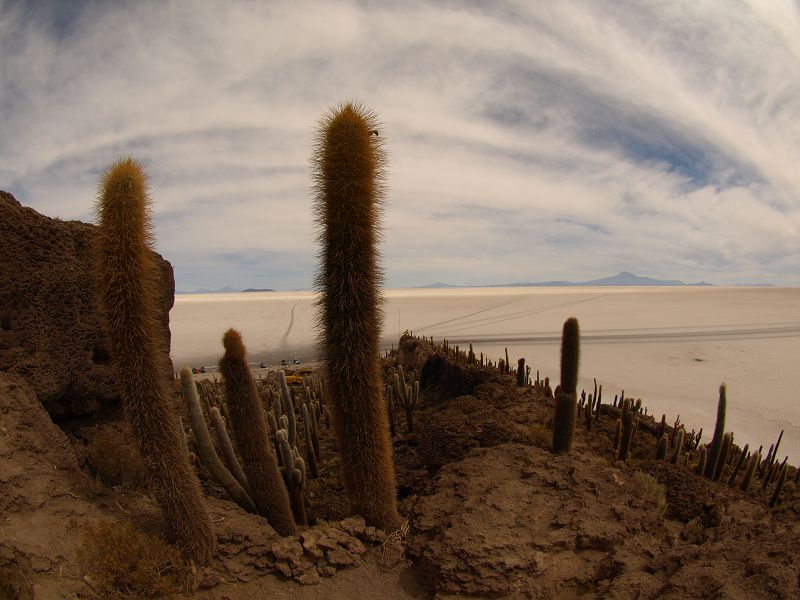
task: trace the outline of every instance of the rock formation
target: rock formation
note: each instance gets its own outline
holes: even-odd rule
[[[50,415],[56,419],[95,413],[104,404],[116,402],[118,396],[111,368],[107,342],[97,307],[90,261],[90,244],[95,226],[77,221],[64,221],[49,218],[21,205],[11,194],[0,191],[0,339],[0,371],[18,375],[28,382]],[[158,302],[160,318],[169,344],[169,311],[174,301],[174,281],[171,264],[159,256],[162,284]]]

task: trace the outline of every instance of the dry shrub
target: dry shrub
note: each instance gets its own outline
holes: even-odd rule
[[[666,494],[664,485],[658,482],[656,478],[649,474],[641,471],[634,472],[634,480],[642,487],[644,499],[653,503],[658,508],[661,513],[666,509]]]
[[[123,425],[104,425],[96,427],[90,435],[87,457],[91,471],[105,485],[127,488],[139,488],[144,486],[146,481],[146,474],[144,465],[130,433]]]
[[[4,566],[0,566],[0,600],[32,600],[34,597],[31,583],[24,573],[22,569],[12,563]]]
[[[552,428],[540,423],[534,423],[531,427],[531,436],[533,444],[541,448],[551,448],[553,441],[553,435]]]
[[[139,531],[129,523],[103,521],[96,527],[89,527],[78,550],[79,558],[89,572],[88,576],[95,591],[103,597],[117,599],[150,598],[186,590],[192,574],[179,549],[158,538]]]

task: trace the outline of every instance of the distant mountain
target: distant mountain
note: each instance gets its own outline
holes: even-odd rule
[[[622,273],[609,277],[594,280],[576,285],[595,286],[692,286],[710,286],[711,284],[705,282],[691,283],[687,284],[678,280],[660,280],[647,277],[641,277],[628,272],[620,272]]]
[[[276,290],[269,288],[249,288],[241,291],[244,293],[253,292],[273,292]]]
[[[213,290],[204,288],[198,289],[191,291],[184,291],[176,290],[175,294],[201,294],[224,293],[235,293],[240,290],[238,290],[228,286]]]
[[[628,272],[621,272],[616,275],[584,282],[559,281],[506,283],[488,286],[459,286],[443,283],[436,283],[418,287],[421,288],[440,288],[463,287],[558,287],[581,286],[709,286],[714,285],[706,282],[686,283],[676,280],[662,280],[638,276]]]
[[[426,285],[418,286],[414,289],[431,289],[446,288],[450,288],[463,287],[461,286],[444,283],[439,282]]]

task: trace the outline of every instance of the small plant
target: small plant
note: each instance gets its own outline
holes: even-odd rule
[[[125,428],[118,428],[110,424],[96,427],[89,436],[89,444],[87,450],[87,458],[90,470],[103,484],[110,486],[118,486],[123,488],[134,489],[143,487],[146,482],[146,470],[133,440]]]
[[[666,494],[664,485],[658,482],[655,477],[647,473],[637,470],[634,474],[634,479],[641,487],[643,491],[642,495],[644,499],[654,504],[660,515],[664,512],[666,505]]]
[[[542,448],[552,448],[552,429],[541,423],[534,423],[531,427],[531,436],[533,444]]]
[[[696,517],[688,522],[687,522],[681,533],[681,538],[686,541],[693,544],[702,544],[705,539],[705,529],[700,517]]]
[[[5,600],[34,600],[34,595],[32,585],[25,573],[18,565],[12,563],[4,566],[0,566],[0,599]]]
[[[104,598],[123,599],[150,598],[187,590],[191,577],[191,570],[184,561],[180,550],[160,539],[137,530],[132,524],[104,521],[97,526],[88,528],[78,549],[79,559],[89,571],[88,577],[94,590]]]

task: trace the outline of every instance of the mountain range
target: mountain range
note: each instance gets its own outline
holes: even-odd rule
[[[616,275],[583,282],[562,281],[528,282],[521,282],[497,284],[489,286],[461,286],[444,283],[435,283],[418,287],[423,289],[436,288],[467,287],[557,287],[580,286],[709,286],[714,285],[706,282],[687,283],[677,280],[662,280],[638,276],[629,272],[621,272]]]
[[[439,282],[415,287],[415,289],[462,288],[503,287],[546,287],[611,286],[629,287],[638,286],[713,286],[714,284],[703,281],[691,283],[687,283],[677,280],[663,280],[640,276],[627,272],[621,272],[612,276],[581,282],[559,280],[538,282],[520,282],[485,285],[458,285]],[[227,286],[222,288],[212,290],[203,288],[191,291],[176,291],[175,294],[204,294],[250,292],[271,292],[276,290],[265,288],[251,288],[240,290]],[[745,284],[737,284],[744,287],[772,287],[772,284]]]

